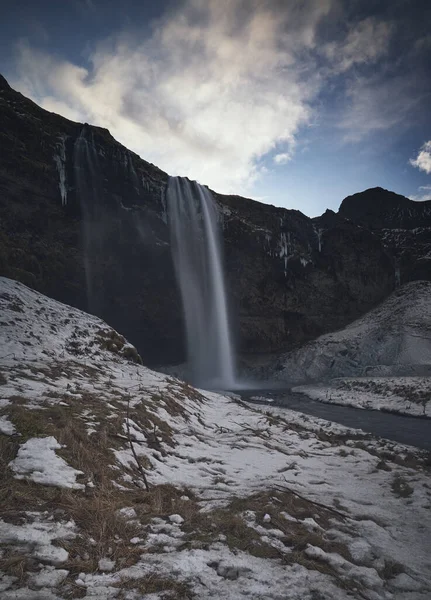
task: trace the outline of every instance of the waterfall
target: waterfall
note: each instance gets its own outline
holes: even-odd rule
[[[170,177],[167,191],[167,206],[171,236],[171,249],[175,270],[181,293],[187,336],[188,359],[193,382],[204,387],[223,389],[233,388],[235,381],[234,362],[220,247],[216,205],[208,189],[186,178]]]
[[[103,259],[103,248],[105,233],[103,198],[103,189],[98,158],[91,132],[88,140],[86,136],[86,130],[84,126],[75,142],[74,149],[74,165],[76,193],[79,198],[82,215],[82,230],[83,250],[87,295],[87,309],[94,314],[101,314],[100,298],[101,292],[99,264]]]

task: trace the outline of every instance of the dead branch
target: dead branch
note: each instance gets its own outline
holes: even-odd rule
[[[131,450],[139,471],[143,479],[146,490],[148,493],[150,489],[146,475],[146,474],[141,464],[137,455],[131,438],[130,431],[129,414],[130,416],[130,395],[127,401],[127,410],[126,421],[127,435],[129,443]]]
[[[315,500],[311,500],[311,499],[301,495],[297,492],[286,486],[276,485],[275,487],[283,492],[288,492],[292,494],[302,500],[313,504],[320,507],[341,517],[346,520],[351,519],[350,516],[329,506],[323,504]]]

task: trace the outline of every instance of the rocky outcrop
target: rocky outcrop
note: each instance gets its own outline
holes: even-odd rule
[[[142,345],[147,362],[155,362],[164,357],[171,361],[181,352],[178,343],[181,320],[178,308],[180,301],[174,283],[165,223],[166,219],[163,202],[167,175],[129,151],[114,140],[107,130],[71,122],[57,115],[46,111],[5,85],[4,80],[0,90],[0,142],[2,149],[0,164],[0,273],[18,280],[56,299],[97,314]]]
[[[278,358],[263,375],[270,380],[279,379],[294,383],[328,380],[336,377],[393,376],[431,376],[431,281],[417,281],[406,284],[395,291],[380,305],[342,330],[324,335]]]
[[[417,202],[378,187],[348,197],[342,201],[339,211],[339,215],[350,220],[354,223],[369,229],[380,238],[384,246],[392,257],[394,261],[396,281],[398,285],[411,281],[422,279],[431,280],[431,201]]]
[[[97,314],[136,344],[147,365],[184,359],[183,330],[180,299],[172,265],[165,201],[167,174],[122,146],[104,129],[76,123],[44,110],[14,90],[2,79],[0,83],[0,143],[3,151],[0,160],[0,274],[16,279],[56,299]],[[236,196],[223,196],[215,193],[224,232],[225,260],[233,324],[239,348],[245,352],[278,352],[347,324],[387,297],[395,286],[396,272],[392,247],[386,243],[381,229],[374,230],[349,212],[350,201],[345,201],[339,214],[328,211],[318,219],[310,219],[298,211],[277,208]]]

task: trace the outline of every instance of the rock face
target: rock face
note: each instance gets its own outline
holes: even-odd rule
[[[431,376],[431,281],[417,281],[406,284],[395,291],[380,305],[342,330],[324,335],[278,358],[277,363],[271,367],[274,372],[264,374],[270,379],[280,379],[295,383],[326,380],[336,377],[405,376]]]
[[[151,365],[184,360],[181,302],[172,264],[165,200],[168,175],[119,144],[106,129],[79,124],[44,110],[13,90],[2,77],[0,83],[0,275],[14,278],[54,298],[99,315],[137,345],[145,363]],[[252,353],[285,351],[297,344],[346,325],[384,299],[394,289],[399,271],[403,280],[428,277],[426,260],[415,251],[415,266],[408,269],[409,255],[400,238],[419,240],[418,228],[429,230],[429,212],[419,213],[403,222],[403,234],[399,234],[400,221],[384,212],[372,215],[374,200],[368,201],[370,194],[391,194],[383,191],[371,190],[345,200],[338,214],[329,211],[313,220],[296,211],[277,208],[236,196],[215,195],[224,233],[225,264],[234,331],[240,351]],[[410,210],[418,204],[395,195],[386,202]],[[430,211],[428,202],[420,206]]]
[[[431,201],[417,202],[381,188],[373,188],[361,193],[350,196],[343,200],[339,210],[339,215],[350,220],[354,223],[369,229],[382,240],[384,246],[394,259],[397,284],[422,279],[430,280],[431,276]]]

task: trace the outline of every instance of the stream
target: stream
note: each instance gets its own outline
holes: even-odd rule
[[[310,399],[305,395],[287,390],[268,391],[255,389],[238,392],[242,399],[249,402],[254,402],[250,397],[258,397],[269,398],[268,406],[275,406],[279,408],[286,408],[326,420],[335,422],[351,428],[359,429],[377,436],[431,451],[431,419],[389,413],[381,411],[356,408],[352,407],[326,403]],[[264,400],[257,403],[265,405]]]

